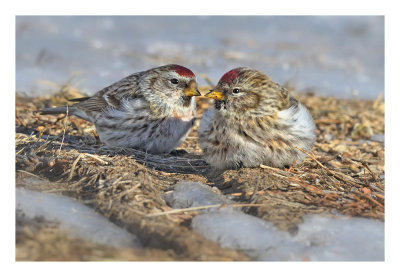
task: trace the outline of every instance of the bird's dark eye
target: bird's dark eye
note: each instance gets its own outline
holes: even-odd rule
[[[178,84],[179,82],[179,80],[175,78],[174,78],[170,80],[172,84]]]
[[[233,93],[236,94],[240,92],[241,91],[237,88],[235,88],[234,90],[233,88]]]

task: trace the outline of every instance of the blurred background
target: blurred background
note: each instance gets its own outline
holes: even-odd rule
[[[130,74],[168,63],[178,63],[191,69],[198,77],[199,85],[206,85],[205,75],[215,84],[225,71],[240,66],[249,66],[263,71],[277,82],[295,87],[299,91],[312,91],[320,95],[328,95],[343,98],[357,97],[367,99],[375,99],[384,89],[384,17],[366,16],[109,16],[16,16],[16,91],[29,96],[35,96],[54,93],[57,86],[70,82],[75,87],[90,95],[108,85]]]

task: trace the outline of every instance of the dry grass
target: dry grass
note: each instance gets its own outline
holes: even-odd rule
[[[369,140],[374,134],[384,134],[384,103],[380,97],[376,101],[358,100],[341,100],[333,98],[317,97],[311,94],[298,94],[298,98],[309,108],[317,123],[317,140],[313,149],[304,162],[289,169],[279,169],[262,165],[258,168],[247,168],[215,172],[203,161],[197,139],[197,125],[181,146],[187,153],[176,155],[154,155],[131,149],[108,148],[99,142],[93,125],[75,117],[40,115],[37,111],[45,106],[66,104],[65,98],[81,97],[78,91],[65,87],[53,97],[42,97],[32,99],[16,96],[16,155],[17,185],[43,191],[58,192],[80,199],[98,210],[112,221],[137,234],[148,250],[155,254],[151,258],[145,255],[143,259],[160,260],[171,258],[181,260],[246,260],[240,252],[223,249],[193,232],[188,226],[192,217],[198,213],[199,209],[172,211],[161,196],[172,189],[178,180],[197,181],[219,188],[223,194],[228,195],[240,204],[246,212],[273,222],[278,228],[294,232],[303,215],[310,213],[332,212],[353,216],[360,216],[384,220],[384,142]],[[36,260],[38,256],[29,256],[24,243],[30,240],[20,238],[16,256],[26,260]],[[208,99],[198,98],[199,117],[208,104]],[[46,260],[46,255],[39,256]]]

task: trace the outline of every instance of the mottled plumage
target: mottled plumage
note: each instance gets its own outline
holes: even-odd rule
[[[303,159],[305,155],[295,147],[299,147],[307,151],[311,150],[315,137],[315,125],[311,116],[306,108],[294,98],[289,95],[287,90],[274,82],[262,72],[248,68],[243,67],[234,69],[223,75],[217,85],[207,96],[215,99],[215,107],[208,110],[204,113],[199,130],[199,141],[206,160],[211,166],[222,169],[244,167],[257,167],[261,164],[277,167],[282,167]]]
[[[73,100],[79,102],[71,106],[43,109],[42,114],[49,114],[66,113],[80,117],[93,123],[102,142],[109,146],[134,148],[154,153],[169,153],[181,144],[194,124],[196,110],[195,97],[200,94],[197,88],[196,78],[192,71],[179,65],[168,65],[133,74],[101,90],[93,96]]]

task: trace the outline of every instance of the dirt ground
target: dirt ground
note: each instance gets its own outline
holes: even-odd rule
[[[197,124],[186,140],[174,155],[151,155],[133,149],[109,148],[100,143],[92,124],[72,116],[39,115],[38,110],[45,107],[67,104],[67,99],[83,96],[80,92],[64,85],[56,95],[47,97],[30,98],[16,95],[16,186],[47,192],[60,193],[78,199],[97,210],[111,221],[137,235],[145,247],[141,249],[114,248],[73,238],[58,228],[56,223],[48,222],[40,218],[32,220],[17,212],[16,217],[16,260],[210,260],[217,261],[248,260],[246,256],[239,251],[224,249],[191,230],[190,226],[191,218],[201,211],[191,211],[162,214],[171,210],[162,196],[172,190],[177,181],[198,181],[217,188],[225,195],[244,206],[245,212],[272,222],[280,229],[295,233],[297,225],[305,214],[326,212],[384,220],[384,143],[378,135],[384,134],[384,102],[381,96],[374,101],[353,99],[343,100],[330,97],[318,97],[306,92],[294,94],[297,98],[309,108],[317,125],[317,139],[313,149],[305,161],[288,169],[281,169],[264,166],[216,172],[203,161],[197,138]],[[199,97],[198,102],[198,119],[209,104],[209,99]],[[203,94],[208,90],[201,88]]]

